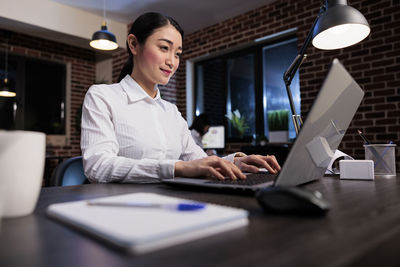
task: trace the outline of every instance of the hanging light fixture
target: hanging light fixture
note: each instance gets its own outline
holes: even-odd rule
[[[6,38],[6,42],[5,57],[5,77],[0,87],[0,97],[15,97],[16,95],[15,91],[10,88],[8,82],[8,38]]]
[[[96,49],[103,50],[113,50],[117,48],[118,48],[118,44],[117,44],[115,35],[112,32],[108,31],[106,23],[106,15],[105,0],[103,0],[103,17],[104,19],[101,28],[101,30],[95,32],[92,37],[92,41],[90,42],[90,46]]]

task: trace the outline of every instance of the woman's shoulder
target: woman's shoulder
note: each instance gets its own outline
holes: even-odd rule
[[[112,90],[114,89],[121,88],[121,85],[119,83],[115,83],[113,84],[94,84],[89,87],[88,92],[90,91],[91,92],[106,93],[114,91]]]
[[[112,98],[119,97],[121,93],[121,86],[118,82],[113,84],[95,84],[91,86],[90,87],[87,92],[86,95],[90,95],[94,97],[106,98]]]

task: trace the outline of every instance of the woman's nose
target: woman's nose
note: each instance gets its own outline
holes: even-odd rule
[[[175,59],[174,55],[171,54],[166,57],[166,62],[165,60],[166,65],[172,69],[173,69],[173,68],[175,64]]]

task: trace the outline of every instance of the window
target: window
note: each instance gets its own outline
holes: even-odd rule
[[[229,58],[227,60],[227,102],[226,109],[227,113],[233,112],[237,110],[240,112],[241,116],[246,118],[248,128],[245,132],[244,136],[252,136],[255,132],[255,88],[254,65],[254,55],[251,53],[247,54]],[[239,137],[238,132],[233,129],[233,128],[229,120],[227,129],[229,137]]]
[[[9,71],[8,76],[11,84],[16,90],[17,96],[14,98],[8,98],[0,97],[0,111],[1,115],[0,124],[0,128],[5,129],[15,129],[37,131],[45,132],[48,135],[66,135],[66,107],[65,103],[66,95],[66,65],[58,63],[12,55],[9,55]],[[1,65],[1,75],[3,80],[4,76],[3,65]],[[0,55],[0,61],[4,63],[4,55]]]
[[[291,117],[290,107],[286,90],[283,80],[283,74],[297,55],[297,38],[291,37],[272,42],[258,44],[248,48],[194,63],[195,69],[195,106],[196,116],[205,111],[211,118],[214,125],[225,125],[227,141],[240,141],[239,136],[236,130],[230,125],[230,121],[225,118],[225,114],[238,110],[241,116],[245,116],[248,127],[244,136],[244,140],[249,140],[257,135],[269,137],[268,118],[268,111],[286,109]],[[300,112],[300,97],[299,78],[297,73],[291,84],[293,97],[297,111]],[[291,139],[295,138],[295,132],[291,120],[289,120],[289,135]]]
[[[290,119],[292,114],[290,108],[289,100],[283,80],[283,74],[290,65],[297,54],[297,39],[291,39],[289,40],[269,45],[263,47],[263,103],[264,125],[264,130],[265,136],[269,137],[268,122],[268,116],[267,118],[268,111],[277,110],[288,110]],[[297,72],[291,84],[291,90],[297,113],[300,114],[300,96],[299,77]],[[296,135],[293,123],[289,119],[289,138],[294,139]]]

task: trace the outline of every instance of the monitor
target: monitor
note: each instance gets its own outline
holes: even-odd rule
[[[225,130],[224,126],[211,126],[208,131],[203,137],[202,140],[203,148],[206,149],[223,149],[225,146]]]

